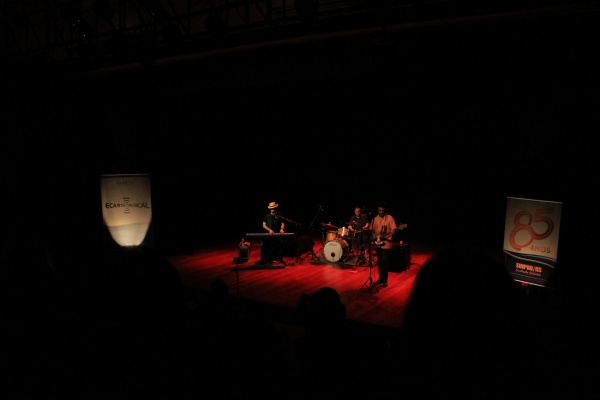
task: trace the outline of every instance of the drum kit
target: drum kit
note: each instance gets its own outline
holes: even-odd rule
[[[349,227],[338,227],[328,223],[320,223],[323,227],[323,254],[327,261],[332,262],[346,261],[352,256],[357,256],[357,266],[361,260],[365,260],[365,234],[369,231],[357,230],[350,230]],[[353,222],[348,222],[347,225],[353,225]],[[325,228],[328,228],[327,232],[325,234]]]

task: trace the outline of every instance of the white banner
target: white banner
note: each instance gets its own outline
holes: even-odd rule
[[[505,264],[509,272],[515,280],[542,286],[545,286],[556,268],[562,203],[558,202],[508,197],[505,225],[504,246]]]
[[[113,175],[101,175],[101,195],[103,220],[111,235],[117,244],[124,247],[138,246],[144,241],[152,219],[151,202],[151,193],[150,176],[146,174],[117,174]]]

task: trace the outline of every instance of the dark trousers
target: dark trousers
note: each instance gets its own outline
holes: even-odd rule
[[[388,273],[390,269],[392,254],[392,249],[384,249],[377,247],[376,251],[378,262],[377,260],[379,274],[378,281],[383,282],[388,282]]]

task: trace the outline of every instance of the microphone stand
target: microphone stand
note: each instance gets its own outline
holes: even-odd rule
[[[372,260],[372,243],[373,239],[369,238],[368,246],[369,260],[369,276],[368,278],[365,282],[359,289],[359,291],[364,291],[361,289],[365,288],[366,290],[371,291],[375,286],[372,276],[372,271],[373,267]]]
[[[280,214],[277,214],[278,217],[284,220],[292,223],[296,225],[297,226],[301,226],[301,224],[292,220],[289,219],[285,217]]]

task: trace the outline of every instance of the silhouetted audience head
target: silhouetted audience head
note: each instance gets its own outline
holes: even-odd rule
[[[410,376],[409,380],[415,392],[421,393],[425,396],[446,396],[453,394],[470,397],[514,394],[522,377],[522,368],[526,365],[523,350],[524,338],[528,337],[527,306],[517,284],[512,278],[502,263],[476,249],[455,246],[441,250],[424,264],[418,274],[410,297],[402,327],[405,345],[401,357]]]
[[[405,315],[404,323],[406,329],[419,330],[419,335],[431,335],[438,338],[441,331],[451,335],[458,334],[471,336],[481,330],[489,330],[489,324],[504,324],[506,318],[513,314],[521,297],[518,286],[501,263],[477,250],[457,247],[448,247],[435,255],[424,264],[417,277],[411,294]]]
[[[313,294],[308,301],[307,330],[307,334],[312,334],[318,331],[322,333],[338,326],[346,320],[346,307],[341,301],[339,294],[335,289],[328,287],[322,287]]]
[[[209,291],[211,295],[216,296],[228,296],[229,294],[229,288],[227,284],[223,279],[218,278],[211,281],[211,282],[209,286]]]

